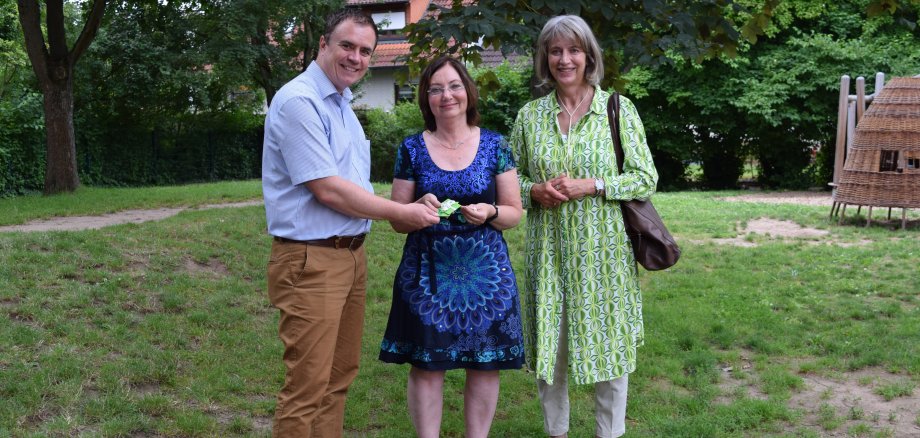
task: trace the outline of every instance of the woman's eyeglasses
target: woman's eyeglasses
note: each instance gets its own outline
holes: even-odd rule
[[[443,95],[445,91],[449,91],[452,94],[457,94],[466,89],[462,83],[451,83],[446,89],[441,87],[432,87],[427,91],[429,96],[437,97]]]

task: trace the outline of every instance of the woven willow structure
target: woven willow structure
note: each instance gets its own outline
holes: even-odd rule
[[[909,208],[920,208],[920,78],[897,77],[890,80],[879,93],[858,123],[852,146],[848,151],[842,173],[836,189],[835,202],[846,205]]]

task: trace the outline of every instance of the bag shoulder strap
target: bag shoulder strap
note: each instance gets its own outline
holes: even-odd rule
[[[618,122],[619,118],[619,93],[613,92],[608,101],[607,112],[611,135],[614,146],[619,174],[623,173],[624,154],[619,133],[619,126]]]

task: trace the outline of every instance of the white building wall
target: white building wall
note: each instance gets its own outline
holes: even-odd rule
[[[369,70],[366,79],[360,83],[360,87],[357,93],[358,97],[353,102],[353,106],[360,106],[372,108],[378,108],[388,111],[395,105],[395,85],[396,81],[394,77],[395,69],[375,69]]]

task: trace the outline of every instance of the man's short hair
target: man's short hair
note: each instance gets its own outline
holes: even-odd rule
[[[326,19],[324,34],[324,38],[328,43],[332,33],[338,25],[346,20],[350,20],[359,25],[371,26],[375,34],[375,48],[379,37],[379,29],[372,18],[359,9],[355,8],[342,8],[328,15]]]

